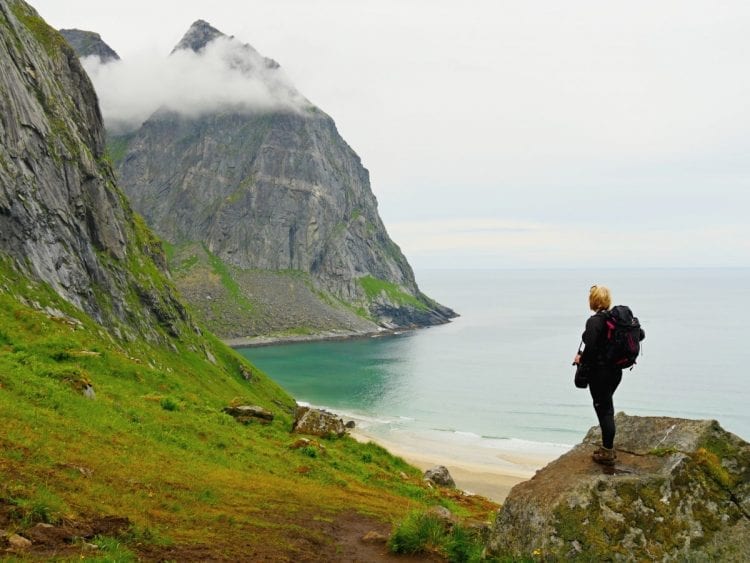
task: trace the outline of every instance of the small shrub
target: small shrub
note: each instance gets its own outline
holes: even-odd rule
[[[316,448],[312,446],[306,446],[302,448],[301,447],[300,452],[307,456],[311,458],[317,458],[318,456],[318,452]]]
[[[56,360],[54,361],[60,362],[69,361],[72,357],[70,353],[65,350],[60,350],[50,354],[51,359]]]
[[[473,533],[456,524],[453,528],[445,544],[445,550],[448,556],[449,561],[454,562],[478,562],[482,560],[482,554],[484,547],[480,539]]]
[[[166,397],[160,400],[160,405],[164,410],[171,411],[179,411],[179,405],[176,400],[170,397]]]
[[[29,526],[37,523],[54,524],[60,520],[60,516],[64,511],[63,502],[55,495],[45,487],[40,487],[31,498],[21,498],[13,499],[12,502],[15,506],[14,514],[19,517],[24,525]]]
[[[133,526],[128,529],[126,533],[122,535],[122,539],[127,542],[137,545],[138,544],[148,544],[168,547],[174,544],[173,540],[169,537],[163,535],[155,529],[149,527]]]
[[[93,538],[92,543],[98,547],[105,559],[111,561],[126,563],[138,561],[136,555],[129,549],[118,539],[106,536],[97,536]]]
[[[443,524],[436,516],[413,511],[399,524],[392,534],[388,542],[388,546],[393,553],[413,554],[441,548],[445,542],[445,532]]]

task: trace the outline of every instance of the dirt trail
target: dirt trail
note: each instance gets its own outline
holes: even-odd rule
[[[289,538],[292,547],[289,552],[280,552],[273,545],[243,544],[240,534],[219,545],[129,546],[141,561],[172,561],[191,562],[195,561],[272,562],[355,562],[359,563],[398,562],[404,563],[429,561],[438,562],[445,560],[435,554],[420,554],[416,556],[403,556],[390,553],[385,543],[385,539],[391,531],[391,526],[379,520],[350,511],[338,515],[330,522],[300,517],[299,522],[292,522],[308,533],[301,533]],[[108,516],[86,522],[67,521],[55,526],[40,524],[20,533],[33,542],[30,548],[14,551],[4,544],[4,538],[0,534],[0,558],[5,554],[36,560],[45,560],[55,558],[106,557],[106,553],[98,551],[90,543],[95,535],[115,537],[125,532],[130,523],[127,519]],[[375,532],[383,539],[366,541],[362,537],[371,532]],[[8,525],[10,521],[4,511],[0,511],[0,524]]]

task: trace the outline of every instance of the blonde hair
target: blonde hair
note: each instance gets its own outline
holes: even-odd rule
[[[606,286],[598,285],[591,286],[589,297],[589,305],[591,310],[596,312],[603,310],[608,310],[611,306],[611,298],[610,291]]]

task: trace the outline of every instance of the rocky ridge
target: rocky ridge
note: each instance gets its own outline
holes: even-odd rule
[[[46,283],[65,299],[120,335],[135,337],[136,332],[152,340],[190,330],[188,314],[164,279],[166,263],[161,245],[134,214],[121,191],[116,187],[113,171],[105,155],[105,133],[94,90],[74,52],[56,31],[49,27],[30,6],[20,1],[0,2],[0,25],[3,29],[0,45],[0,91],[5,109],[0,116],[0,254],[26,275]]]
[[[294,107],[280,106],[274,109],[224,108],[196,117],[165,110],[157,111],[134,133],[113,137],[110,144],[121,185],[150,226],[175,248],[175,281],[210,327],[226,339],[292,329],[316,332],[338,329],[355,333],[372,332],[382,327],[420,326],[445,323],[456,314],[425,296],[418,288],[411,268],[397,245],[390,238],[378,214],[377,201],[370,188],[369,175],[356,154],[339,135],[333,119],[305,100],[280,73],[278,64],[200,20],[193,25],[172,53],[186,48],[200,53],[215,40],[227,41],[227,66],[269,84],[269,91],[283,93],[284,100],[295,100]],[[323,313],[289,318],[270,314],[271,323],[256,322],[259,316],[249,313],[227,326],[228,311],[241,311],[243,302],[258,310],[274,310],[262,288],[255,292],[246,272],[261,271],[276,278],[274,284],[284,284],[287,272],[296,272],[305,277],[304,297],[289,308],[303,312],[305,301],[314,300]],[[224,325],[212,325],[211,315],[225,319]],[[197,292],[187,287],[197,282]],[[232,296],[216,298],[223,292]]]
[[[106,43],[102,39],[98,33],[76,29],[62,29],[58,31],[73,48],[79,57],[97,56],[102,64],[120,59],[119,55]]]
[[[633,417],[618,412],[616,445],[618,458],[614,468],[604,468],[592,462],[591,454],[601,441],[599,427],[592,428],[582,443],[541,470],[531,480],[515,485],[498,514],[489,544],[489,552],[507,556],[576,561],[608,560],[621,561],[744,561],[750,550],[750,444],[721,428],[716,421],[653,417]]]

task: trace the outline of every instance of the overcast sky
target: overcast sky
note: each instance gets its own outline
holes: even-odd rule
[[[341,133],[368,167],[383,221],[416,269],[434,267],[750,266],[750,3],[743,1],[602,1],[294,0],[129,0],[39,0],[30,2],[54,27],[94,30],[125,59],[166,56],[195,19],[203,19],[279,62],[301,93],[334,118]]]

